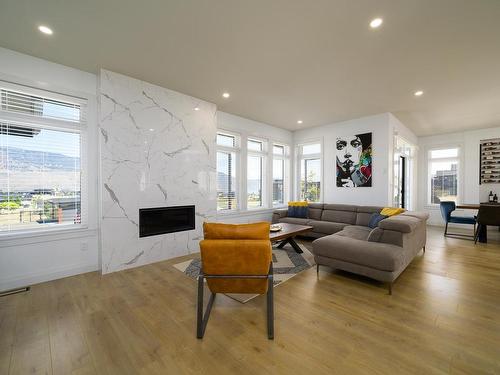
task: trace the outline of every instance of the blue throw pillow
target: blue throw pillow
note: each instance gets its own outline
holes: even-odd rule
[[[380,213],[373,213],[370,219],[368,226],[371,228],[375,228],[377,227],[379,222],[384,219],[388,217],[387,216],[379,214]]]
[[[303,218],[307,218],[307,213],[308,203],[306,202],[294,202],[294,201],[288,203],[288,210],[287,217]]]

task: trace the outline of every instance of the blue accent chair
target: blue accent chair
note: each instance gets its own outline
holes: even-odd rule
[[[474,235],[469,236],[467,235],[455,233],[448,233],[448,223],[465,224],[474,225],[474,233],[475,235],[476,229],[476,217],[472,217],[452,216],[452,212],[456,209],[456,204],[452,201],[440,201],[440,209],[442,217],[446,224],[444,235],[447,236],[457,236],[472,237],[474,240]]]

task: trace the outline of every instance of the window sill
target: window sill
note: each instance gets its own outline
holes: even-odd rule
[[[37,243],[56,241],[74,238],[80,238],[84,237],[97,236],[98,232],[96,229],[90,229],[86,226],[81,226],[77,228],[72,227],[70,228],[55,228],[26,231],[21,231],[4,234],[0,234],[0,247],[6,247]]]
[[[251,209],[245,210],[223,211],[221,211],[217,212],[216,217],[230,217],[243,216],[241,217],[248,216],[252,216],[256,214],[271,213],[275,211],[277,209],[287,207],[285,206],[279,206],[281,207],[267,208]]]

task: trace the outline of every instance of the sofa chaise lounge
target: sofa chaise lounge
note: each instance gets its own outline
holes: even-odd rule
[[[313,230],[308,235],[315,239],[312,244],[312,251],[319,270],[319,264],[342,270],[362,275],[388,284],[389,294],[392,294],[392,284],[422,249],[425,253],[427,213],[409,211],[381,220],[375,228],[368,227],[373,213],[379,213],[384,207],[310,203],[307,210],[307,218],[288,217],[286,208],[277,210],[273,213],[273,223],[283,222],[313,226]]]

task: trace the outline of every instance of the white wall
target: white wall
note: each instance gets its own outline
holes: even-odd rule
[[[389,164],[392,159],[392,135],[389,120],[391,114],[385,113],[372,116],[296,131],[293,136],[295,145],[310,141],[319,140],[323,142],[323,150],[322,154],[323,164],[322,193],[324,203],[333,203],[367,205],[377,205],[384,206],[390,204]],[[345,188],[336,186],[336,137],[372,132],[373,158],[372,164],[373,170],[372,187]]]
[[[429,223],[435,225],[443,225],[438,207],[431,207],[426,204],[427,196],[427,158],[428,150],[437,147],[460,146],[461,150],[461,156],[459,170],[460,179],[459,190],[459,199],[461,203],[475,204],[486,201],[490,190],[500,196],[500,184],[485,184],[479,185],[479,144],[480,140],[500,137],[500,127],[492,128],[461,132],[419,138],[419,147],[420,151],[419,162],[419,190],[418,203],[419,209],[428,211],[430,215]],[[457,215],[472,215],[474,211],[464,210],[457,210]]]
[[[0,48],[0,79],[75,96],[86,97],[89,101],[88,128],[88,151],[89,209],[89,222],[88,229],[61,232],[57,234],[38,234],[28,237],[0,236],[0,290],[4,290],[98,269],[98,258],[97,203],[98,199],[97,184],[98,155],[97,140],[96,111],[96,76],[91,74],[5,49]]]
[[[244,138],[251,137],[267,140],[269,145],[272,142],[282,143],[290,146],[290,153],[293,149],[293,135],[291,131],[279,128],[263,123],[251,120],[220,111],[217,112],[217,126],[219,130],[224,130],[238,134]],[[273,208],[269,208],[235,213],[219,213],[216,221],[230,223],[244,223],[260,221],[271,221]],[[293,158],[291,154],[290,156],[288,169],[290,185],[288,190],[291,192],[291,186],[293,173]],[[269,157],[267,172],[267,179],[272,178],[271,169],[271,161]],[[246,160],[245,151],[245,147],[242,147],[242,151],[240,160]],[[246,170],[246,164],[240,161],[240,170]],[[247,182],[241,181],[242,186]],[[286,197],[285,201],[290,200]]]
[[[389,124],[391,128],[391,131],[404,139],[409,143],[413,145],[417,145],[418,143],[418,137],[408,128],[396,117],[391,113],[388,113],[389,117]]]

